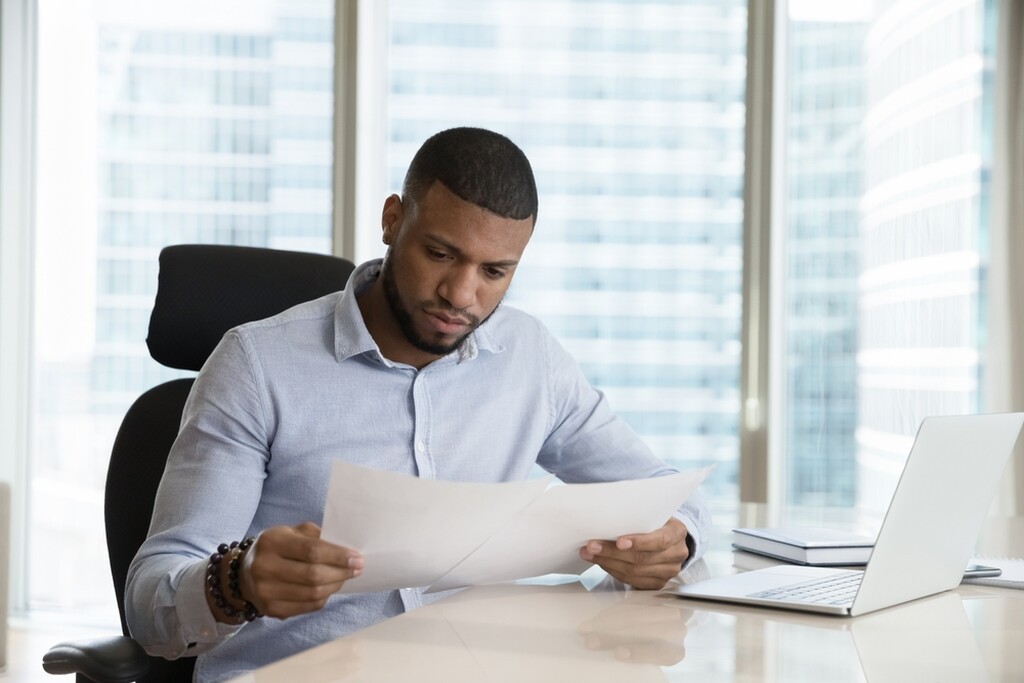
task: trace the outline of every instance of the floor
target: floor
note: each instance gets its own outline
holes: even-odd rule
[[[6,667],[0,673],[0,683],[71,683],[75,679],[71,676],[53,676],[46,673],[41,666],[42,655],[53,645],[65,640],[96,638],[117,634],[81,627],[27,626],[16,624],[9,626],[8,633]]]

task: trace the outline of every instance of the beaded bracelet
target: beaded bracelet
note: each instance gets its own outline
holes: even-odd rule
[[[240,542],[234,541],[229,544],[222,543],[218,546],[217,551],[211,555],[207,566],[206,579],[209,593],[217,606],[227,617],[237,619],[237,623],[250,622],[259,617],[263,616],[252,603],[242,597],[239,575],[239,569],[248,549],[255,541],[254,537],[249,537]],[[220,581],[220,564],[228,554],[232,554],[228,567],[228,583],[231,595],[235,599],[242,602],[243,606],[240,610],[229,604],[221,588]]]

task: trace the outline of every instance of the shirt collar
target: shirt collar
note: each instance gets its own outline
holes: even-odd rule
[[[371,354],[388,366],[394,366],[393,362],[384,357],[367,329],[357,302],[356,295],[375,282],[381,272],[383,259],[375,259],[359,265],[351,275],[335,308],[335,354],[338,362],[359,354]],[[469,335],[460,347],[437,362],[451,359],[454,363],[461,363],[476,358],[481,350],[498,354],[505,348],[493,337],[486,322]],[[501,306],[494,314],[499,316]]]

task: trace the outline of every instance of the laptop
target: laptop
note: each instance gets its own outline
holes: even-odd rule
[[[877,537],[873,551],[864,570],[857,570],[791,565],[775,566],[668,588],[664,592],[688,598],[722,601],[845,616],[855,616],[955,588],[960,582],[1002,474],[1024,422],[1024,413],[928,417],[922,422]]]

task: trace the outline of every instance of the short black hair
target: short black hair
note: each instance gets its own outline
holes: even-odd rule
[[[520,220],[531,218],[536,222],[538,199],[536,184],[531,165],[522,150],[507,137],[487,129],[468,127],[459,127],[445,130],[435,134],[426,140],[415,155],[406,174],[403,186],[403,197],[417,200],[437,180],[458,197],[502,217]]]

